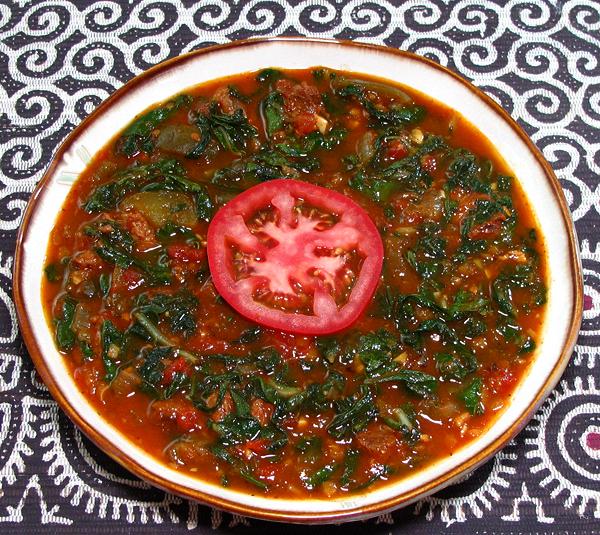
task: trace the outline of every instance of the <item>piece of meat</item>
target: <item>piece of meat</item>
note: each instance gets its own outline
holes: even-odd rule
[[[319,129],[318,119],[317,115],[324,113],[324,110],[319,90],[305,82],[297,83],[287,79],[279,79],[276,84],[276,89],[282,94],[284,101],[284,110],[287,120],[294,128],[297,135],[302,136]]]
[[[181,398],[171,398],[171,399],[155,401],[151,406],[151,416],[163,422],[172,422],[176,424],[177,428],[180,432],[189,432],[207,427],[206,426],[206,416],[189,401]]]
[[[140,252],[151,248],[157,245],[157,241],[155,235],[155,230],[142,213],[136,210],[130,210],[120,214],[121,221],[125,229],[129,232],[136,242],[136,247]]]
[[[101,258],[93,251],[88,249],[74,255],[71,261],[71,265],[77,269],[84,270],[95,270],[103,267],[104,264]]]
[[[470,229],[467,236],[471,239],[483,239],[496,237],[501,231],[503,222],[508,218],[504,213],[498,213],[489,220]]]
[[[226,114],[232,114],[239,109],[243,109],[241,102],[237,99],[231,96],[230,90],[227,86],[223,86],[215,91],[213,98],[220,106],[222,111]]]
[[[394,431],[385,425],[378,423],[372,423],[367,428],[356,435],[356,440],[359,446],[370,454],[376,460],[384,463],[388,461],[392,456],[398,452],[399,446],[399,442]]]
[[[250,413],[262,426],[266,426],[270,421],[274,411],[274,405],[265,401],[260,398],[255,398],[252,402],[250,408]]]
[[[212,419],[218,421],[222,421],[225,417],[233,412],[234,408],[234,402],[229,392],[226,392],[221,403],[217,408],[212,414]]]

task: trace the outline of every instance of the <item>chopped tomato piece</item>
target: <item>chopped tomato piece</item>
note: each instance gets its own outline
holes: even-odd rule
[[[232,97],[230,89],[228,86],[223,86],[214,93],[213,98],[220,106],[223,112],[227,114],[232,114],[238,109],[242,108],[240,101]],[[207,108],[207,112],[209,111]]]
[[[206,416],[192,405],[192,403],[184,399],[178,398],[173,398],[166,400],[160,400],[153,403],[151,407],[152,413],[157,416],[160,420],[174,422],[177,426],[178,430],[182,432],[190,432],[196,429],[200,429],[204,427],[206,423]]]
[[[501,231],[503,222],[507,219],[506,214],[498,213],[489,220],[479,225],[472,228],[468,233],[468,237],[471,239],[483,239],[495,237]]]
[[[408,155],[408,150],[405,144],[400,140],[394,140],[387,146],[387,157],[391,160],[399,160],[403,158]]]
[[[356,440],[360,447],[368,451],[373,458],[381,462],[387,462],[393,456],[398,455],[398,450],[400,446],[399,442],[394,431],[388,427],[384,425],[376,423],[368,426],[367,428],[356,435]]]
[[[317,130],[317,123],[315,114],[298,114],[293,118],[292,122],[296,132],[298,135],[303,136],[316,130]]]
[[[383,245],[379,232],[365,211],[348,197],[334,191],[296,180],[273,180],[247,189],[220,209],[211,221],[208,232],[208,259],[213,282],[220,295],[237,311],[253,321],[272,328],[300,334],[327,334],[342,330],[352,324],[367,306],[379,282],[383,261]]]
[[[163,374],[162,385],[168,385],[172,383],[176,375],[177,374],[182,373],[189,376],[191,373],[191,369],[185,358],[179,355],[171,364],[169,364],[166,368]]]
[[[136,245],[139,251],[150,248],[156,245],[157,243],[154,229],[143,214],[136,210],[131,210],[126,212],[122,212],[120,216],[124,226],[131,234],[136,241]]]
[[[430,173],[436,170],[437,166],[437,161],[435,157],[431,155],[426,155],[422,157],[421,163],[422,167],[428,172]]]
[[[267,450],[270,442],[266,439],[255,439],[247,442],[244,447],[249,450],[260,455],[265,453]]]
[[[77,254],[72,258],[71,263],[74,268],[80,269],[84,269],[95,270],[103,267],[105,264],[99,256],[93,251],[88,249]]]
[[[269,481],[275,481],[278,479],[278,475],[284,470],[284,463],[280,462],[274,462],[267,459],[258,459],[255,466],[254,472],[258,477],[259,479]]]
[[[489,388],[493,393],[504,395],[511,391],[517,378],[512,371],[505,367],[501,367],[493,366],[492,369],[483,371],[483,375],[486,376],[486,381]]]
[[[293,126],[297,135],[303,136],[318,129],[317,119],[316,115],[323,112],[323,107],[320,93],[316,87],[310,85],[305,82],[299,84],[287,79],[281,79],[276,83],[276,88],[282,95],[284,99],[284,109],[288,120]]]
[[[270,421],[274,411],[274,405],[265,401],[260,398],[256,398],[252,401],[250,409],[250,413],[262,426],[266,426]]]
[[[296,358],[316,356],[317,352],[315,342],[315,338],[311,336],[303,336],[285,332],[277,331],[273,331],[272,336],[273,342],[275,347],[282,356],[286,359],[296,359]]]
[[[177,419],[176,419],[178,428],[183,432],[190,432],[195,429],[197,429],[202,419],[202,415],[198,409],[192,408],[188,408],[188,409],[177,412]]]
[[[212,418],[217,421],[223,420],[227,415],[232,413],[235,407],[233,399],[228,390],[224,396],[221,403],[217,408],[212,414]]]
[[[140,287],[144,282],[143,275],[135,269],[129,268],[122,270],[118,268],[114,271],[113,282],[113,288],[125,288],[130,291]]]
[[[167,253],[170,258],[176,260],[184,262],[202,262],[206,257],[206,253],[205,249],[200,249],[196,248],[186,245],[171,245],[167,247]]]

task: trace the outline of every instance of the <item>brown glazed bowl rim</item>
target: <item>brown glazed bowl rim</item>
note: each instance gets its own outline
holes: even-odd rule
[[[570,358],[581,324],[583,308],[583,281],[576,236],[568,206],[559,182],[550,166],[529,138],[505,110],[479,89],[455,73],[431,60],[408,52],[375,45],[327,39],[293,38],[274,37],[245,40],[205,48],[176,57],[159,64],[140,74],[118,89],[87,117],[70,133],[57,150],[41,181],[37,185],[27,205],[17,238],[14,267],[14,301],[23,339],[38,372],[60,407],[88,438],[117,462],[139,477],[164,490],[234,513],[268,520],[304,523],[326,523],[350,521],[370,517],[413,502],[440,489],[456,480],[458,476],[475,469],[497,452],[523,428],[560,378]],[[556,365],[537,392],[533,400],[504,432],[465,463],[441,474],[433,480],[387,499],[366,505],[338,509],[332,512],[283,511],[274,509],[257,508],[183,486],[145,468],[136,459],[126,455],[109,440],[88,423],[68,401],[62,391],[59,383],[50,371],[34,333],[35,328],[26,310],[24,294],[24,243],[28,237],[29,225],[41,195],[55,171],[59,161],[71,147],[81,131],[94,121],[107,109],[133,88],[191,58],[233,48],[240,49],[281,42],[358,48],[376,53],[399,56],[420,62],[458,81],[499,116],[527,146],[529,151],[543,169],[561,213],[568,236],[568,260],[573,279],[573,299],[570,325]]]

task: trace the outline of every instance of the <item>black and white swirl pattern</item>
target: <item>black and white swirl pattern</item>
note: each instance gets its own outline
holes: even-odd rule
[[[405,533],[524,532],[588,532],[599,516],[600,433],[598,389],[591,376],[598,377],[600,345],[600,19],[600,3],[596,0],[431,0],[421,2],[392,0],[206,0],[198,3],[192,0],[0,0],[0,520],[2,532],[47,529],[54,533],[111,530],[131,532],[197,530],[281,531],[278,527],[223,514],[158,492],[131,478],[87,442],[60,413],[31,365],[19,336],[12,296],[12,268],[15,237],[28,198],[61,140],[102,101],[132,77],[161,61],[194,49],[247,37],[287,35],[352,39],[414,51],[454,69],[492,96],[523,126],[556,171],[572,211],[581,243],[585,283],[585,308],[582,332],[564,382],[516,442],[462,483],[412,507],[351,528],[367,532],[382,526]]]

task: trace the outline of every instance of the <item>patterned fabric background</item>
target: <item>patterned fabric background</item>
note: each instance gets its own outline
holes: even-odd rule
[[[26,202],[58,144],[76,124],[118,87],[152,65],[191,49],[253,36],[300,35],[356,39],[409,50],[427,56],[462,74],[497,99],[523,126],[556,170],[567,195],[580,238],[586,286],[584,322],[576,350],[565,376],[524,432],[497,456],[461,483],[408,508],[368,522],[330,528],[333,533],[598,533],[600,522],[600,237],[600,3],[594,0],[513,0],[445,1],[355,0],[346,3],[329,0],[253,0],[249,2],[170,0],[0,1],[0,523],[1,532],[104,533],[183,532],[188,530],[254,533],[280,532],[280,526],[223,514],[158,491],[125,472],[89,443],[57,408],[33,368],[19,336],[11,294],[12,266],[16,234]],[[286,533],[307,533],[308,528],[290,526]]]

